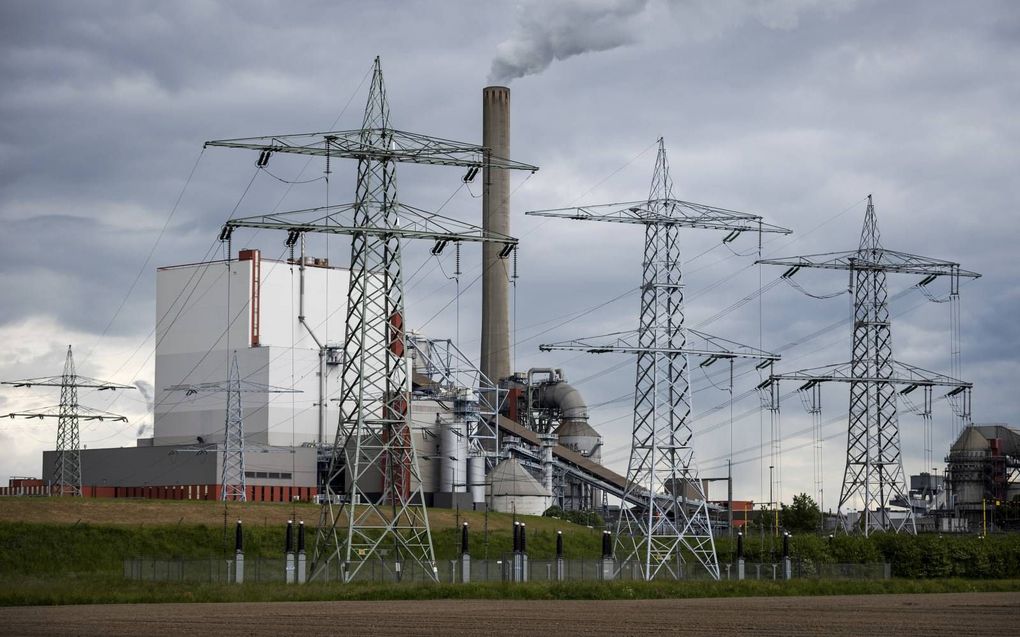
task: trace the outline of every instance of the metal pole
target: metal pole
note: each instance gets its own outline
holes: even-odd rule
[[[987,537],[987,522],[986,503],[986,499],[982,497],[982,526],[983,530],[982,537]]]
[[[297,548],[298,552],[297,561],[297,583],[302,584],[306,582],[307,578],[307,570],[305,543],[305,527],[303,521],[299,521],[298,534],[298,543]]]
[[[732,539],[733,535],[733,494],[732,471],[732,459],[727,459],[727,476],[728,498],[727,515],[729,535]]]
[[[769,506],[774,512],[775,508],[773,489],[773,475],[774,465],[769,465],[770,487]],[[775,523],[773,527],[773,535],[777,535],[778,523],[778,516],[776,513],[775,519]]]

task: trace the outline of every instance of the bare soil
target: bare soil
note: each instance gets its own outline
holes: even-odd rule
[[[0,608],[2,633],[12,635],[218,635],[278,635],[304,633],[358,635],[518,635],[543,634],[549,637],[598,634],[628,635],[725,634],[786,635],[970,635],[1013,634],[1020,621],[1020,593],[967,593],[955,594],[653,600],[629,601],[500,601],[482,600],[157,604]]]

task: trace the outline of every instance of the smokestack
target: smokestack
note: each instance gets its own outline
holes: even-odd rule
[[[507,260],[498,258],[502,245],[483,242],[482,332],[481,340],[480,371],[493,382],[510,375],[510,355]],[[491,86],[483,89],[483,144],[494,157],[509,158],[509,106],[510,92],[507,87]],[[509,199],[509,174],[507,169],[487,167],[483,171],[483,230],[510,236]]]

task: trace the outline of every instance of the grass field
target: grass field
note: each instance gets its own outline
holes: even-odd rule
[[[304,520],[309,524],[317,524],[320,509],[318,505],[301,502],[294,503],[190,501],[96,498],[49,498],[9,497],[0,499],[0,522],[24,522],[50,524],[81,524],[126,526],[169,525],[191,525],[222,526],[225,514],[229,524],[240,518],[248,525],[285,525],[289,519]],[[430,508],[428,514],[433,529],[453,528],[466,520],[474,531],[484,528],[486,516],[481,512]],[[576,525],[555,519],[531,516],[519,516],[531,529],[553,531],[566,528],[581,529]],[[491,513],[487,516],[490,530],[508,530],[512,528],[513,518],[510,514]]]
[[[121,574],[123,559],[137,557],[180,558],[208,558],[233,554],[235,520],[243,520],[245,532],[245,553],[251,557],[280,557],[283,551],[286,523],[290,519],[307,521],[310,544],[319,516],[319,507],[311,504],[194,502],[113,499],[38,498],[4,498],[0,506],[0,577],[14,575],[74,573]],[[500,556],[512,548],[513,515],[432,509],[429,514],[437,560],[450,560],[459,554],[461,522],[469,522],[473,554],[479,558]],[[527,524],[529,552],[538,557],[551,557],[555,554],[556,531],[562,531],[567,559],[598,557],[601,547],[601,531],[552,518],[517,516]]]
[[[253,557],[281,557],[287,519],[304,519],[311,533],[318,521],[319,507],[309,504],[245,503],[53,498],[4,498],[0,503],[0,605],[77,604],[194,601],[304,601],[346,599],[646,599],[686,597],[1020,591],[1020,536],[1004,536],[987,539],[895,536],[826,538],[804,535],[794,539],[794,555],[811,561],[860,563],[892,561],[894,575],[913,578],[876,581],[621,582],[617,583],[579,582],[505,585],[501,583],[454,585],[309,584],[298,586],[251,582],[242,586],[194,583],[162,583],[126,581],[121,574],[125,558],[210,558],[232,555],[234,520],[244,519],[247,555]],[[511,549],[513,516],[432,509],[430,517],[437,560],[454,559],[459,549],[459,523],[470,524],[472,556],[496,559]],[[554,556],[556,531],[563,531],[567,559],[592,558],[600,555],[601,531],[550,518],[520,516],[529,525],[528,552],[535,560]],[[747,544],[749,559],[767,559],[771,542],[750,538]],[[732,559],[732,544],[724,539],[717,543],[720,563]]]
[[[851,595],[876,594],[991,592],[1020,592],[1020,580],[923,580],[833,581],[796,580],[787,581],[734,581],[574,582],[513,584],[505,583],[449,584],[365,584],[311,583],[303,585],[256,583],[237,585],[197,583],[133,582],[114,576],[88,576],[68,575],[61,578],[24,576],[0,579],[0,606],[127,603],[318,601],[369,600],[494,599],[543,600],[615,600],[775,596]]]

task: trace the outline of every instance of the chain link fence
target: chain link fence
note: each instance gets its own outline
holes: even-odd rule
[[[142,581],[229,583],[237,580],[235,560],[222,558],[188,559],[133,558],[124,561],[124,577],[129,580]],[[530,582],[575,581],[639,581],[643,579],[641,565],[635,561],[607,567],[602,559],[575,560],[528,559],[523,568],[524,578]],[[891,578],[891,565],[887,563],[855,564],[835,564],[793,560],[791,564],[791,578],[798,579],[878,580]],[[392,561],[367,560],[346,565],[350,581],[368,583],[431,582],[431,574],[419,565],[407,563],[399,565]],[[244,559],[243,578],[244,582],[281,583],[287,581],[287,564],[284,558],[251,558]],[[471,582],[513,581],[513,558],[508,554],[503,559],[470,561],[468,574]],[[784,578],[783,562],[773,563],[744,563],[744,578],[750,580],[780,580]],[[654,579],[661,580],[677,579],[706,581],[712,579],[705,569],[689,564],[680,564],[677,578],[669,569],[661,568]],[[461,560],[444,560],[436,563],[435,574],[441,583],[459,583],[464,581],[464,568]],[[343,565],[333,562],[314,578],[318,581],[343,581]],[[720,580],[738,580],[736,563],[720,563]],[[311,576],[311,563],[307,573]]]

